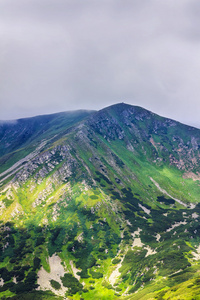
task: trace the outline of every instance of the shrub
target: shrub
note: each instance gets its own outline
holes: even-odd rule
[[[81,272],[77,272],[77,276],[78,275],[82,278],[89,278],[90,277],[87,272],[87,269],[83,269]]]
[[[40,266],[41,260],[37,257],[35,257],[33,262],[34,266],[33,270],[34,269],[35,270],[40,268]]]
[[[95,280],[90,280],[89,283],[95,283]]]
[[[91,270],[90,269],[90,273],[93,279],[98,279],[103,277],[103,274],[100,272],[95,272]]]
[[[11,199],[4,198],[3,201],[3,202],[5,205],[7,209],[14,201],[15,200],[9,200]]]
[[[112,264],[118,264],[121,260],[122,259],[116,258],[112,260]]]
[[[63,285],[63,286],[68,287],[69,290],[67,291],[71,294],[75,294],[80,291],[82,290],[83,286],[73,275],[69,273],[65,273],[63,278],[62,276],[61,278]]]
[[[97,197],[99,196],[94,195],[91,195],[90,198],[94,200],[99,198]]]
[[[53,288],[57,290],[59,290],[61,288],[61,284],[58,282],[52,279],[51,281],[50,279],[50,283]]]

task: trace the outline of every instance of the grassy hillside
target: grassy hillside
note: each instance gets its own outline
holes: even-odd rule
[[[19,161],[15,168],[5,169],[12,166],[12,153],[1,167],[4,173],[0,175],[1,190],[0,195],[1,226],[0,247],[0,299],[51,299],[65,296],[69,299],[180,299],[198,299],[199,289],[200,228],[199,223],[200,207],[199,200],[199,159],[200,131],[196,129],[156,115],[144,109],[123,104],[119,104],[89,115],[79,123],[81,117],[65,122],[69,125],[64,126],[64,116],[60,127],[55,130],[54,123],[49,122],[47,131],[36,131],[24,143],[23,149],[29,149],[30,139],[43,143],[41,148],[26,160]],[[16,151],[20,149],[20,153],[26,155],[19,146]],[[51,139],[44,143],[47,137]]]
[[[59,134],[63,135],[75,124],[76,124],[90,115],[94,111],[87,111],[81,110],[79,111],[58,113],[49,115],[45,115],[11,121],[1,121],[0,126],[0,172],[2,172],[15,163],[19,160],[25,157],[36,149],[41,145],[42,146],[50,141],[59,137]]]

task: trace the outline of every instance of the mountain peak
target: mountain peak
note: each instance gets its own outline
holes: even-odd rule
[[[118,103],[117,103],[104,108],[99,111],[99,112],[101,111],[108,110],[108,111],[112,110],[116,111],[121,112],[125,110],[132,109],[133,111],[133,109],[137,111],[149,111],[147,110],[146,109],[139,106],[133,105],[132,105],[122,102]]]

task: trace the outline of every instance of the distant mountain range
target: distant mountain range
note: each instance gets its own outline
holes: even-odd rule
[[[97,111],[84,111],[66,112],[0,123],[0,299],[107,299],[149,299],[200,299],[200,175],[200,130],[157,115],[140,107],[120,103]]]

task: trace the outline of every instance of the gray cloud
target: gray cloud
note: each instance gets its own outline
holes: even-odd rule
[[[39,0],[0,0],[0,119],[11,119],[40,114],[81,108],[90,109],[99,109],[114,103],[123,101],[135,105],[140,105],[159,114],[176,119],[182,122],[200,127],[199,115],[200,107],[200,17],[200,5],[198,0],[179,0],[175,1],[143,0],[85,0]]]

